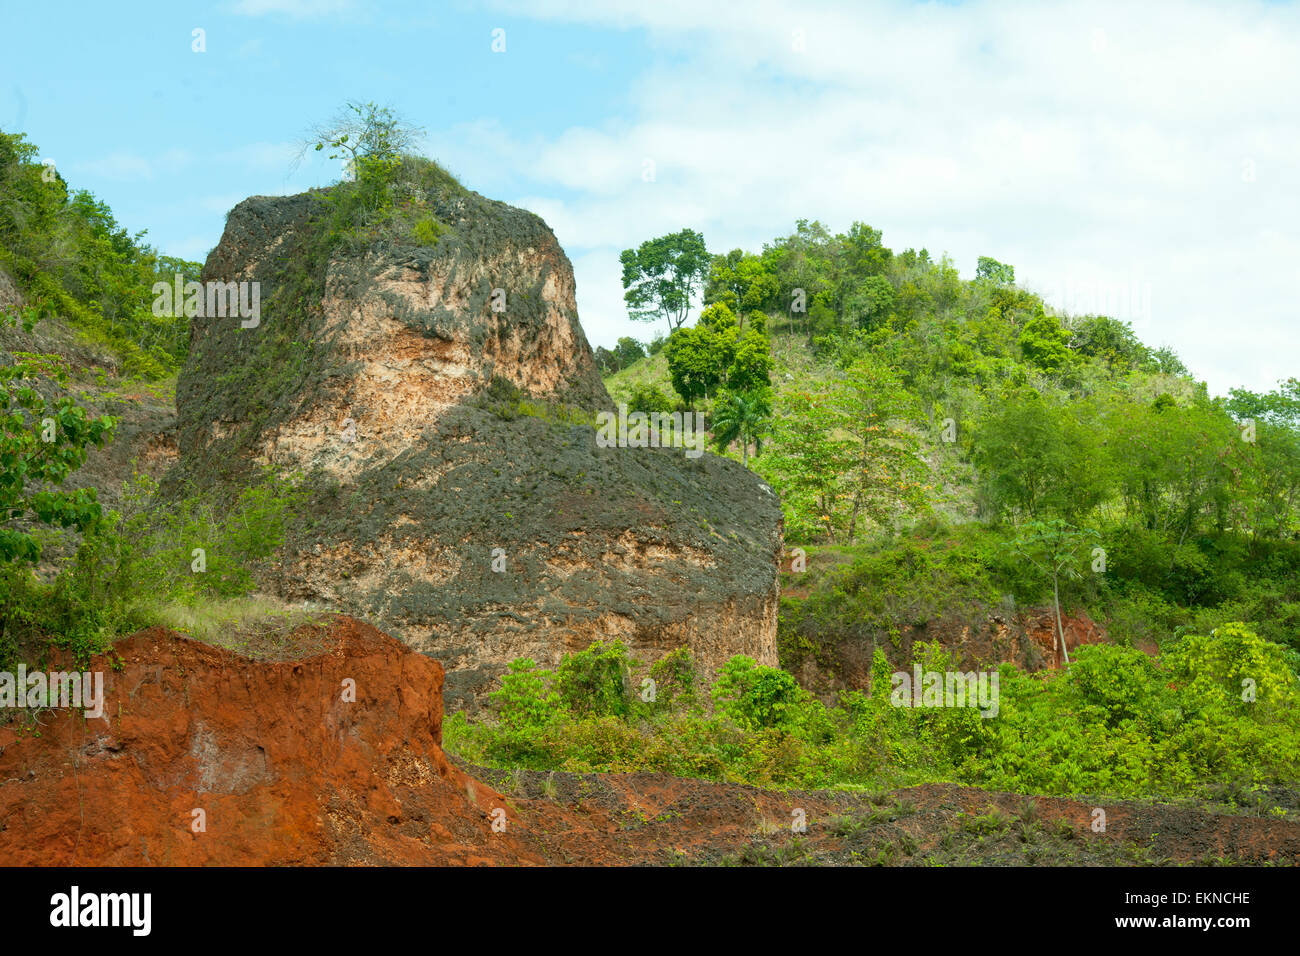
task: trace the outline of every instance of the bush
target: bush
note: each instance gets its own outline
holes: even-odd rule
[[[500,716],[497,724],[473,723],[456,714],[447,723],[446,746],[456,754],[501,765],[586,771],[653,771],[773,787],[890,786],[949,780],[1016,792],[1126,797],[1210,795],[1266,784],[1288,784],[1300,771],[1300,717],[1292,652],[1263,640],[1240,624],[1229,624],[1208,638],[1191,637],[1156,661],[1131,648],[1096,644],[1080,648],[1071,670],[1025,674],[1007,663],[999,669],[998,716],[985,719],[975,707],[898,708],[890,702],[890,664],[880,648],[875,648],[870,691],[844,693],[839,707],[827,708],[804,691],[790,674],[739,655],[726,662],[711,689],[712,716],[685,706],[685,697],[661,696],[649,721],[637,705],[616,715],[625,658],[620,644],[595,646],[560,663],[569,692],[554,691],[556,677],[528,660],[513,663],[495,697]],[[925,670],[952,670],[953,658],[942,646],[918,643],[912,659]],[[691,682],[688,654],[680,651],[656,665],[665,685]],[[1257,704],[1240,701],[1240,680],[1249,675],[1257,682]]]
[[[427,246],[433,246],[437,244],[439,238],[445,231],[447,227],[431,216],[427,216],[417,221],[413,229],[413,234],[420,243]]]
[[[1165,682],[1168,677],[1158,671],[1151,658],[1140,650],[1114,645],[1089,645],[1078,648],[1068,675],[1068,681],[1077,695],[1081,708],[1092,708],[1110,727],[1117,727],[1126,720],[1148,723],[1168,706]]]
[[[551,673],[541,668],[530,657],[513,660],[501,680],[501,687],[489,696],[498,712],[502,727],[509,731],[528,731],[543,727],[555,718],[561,698],[551,689]]]
[[[620,641],[609,643],[597,640],[583,650],[565,657],[555,673],[555,686],[561,700],[571,714],[578,716],[627,716],[631,710],[629,695],[630,668],[626,646]]]
[[[1236,713],[1277,708],[1291,708],[1297,701],[1297,675],[1286,648],[1262,638],[1241,623],[1226,623],[1207,636],[1189,635],[1167,650],[1164,656],[1174,680],[1194,699],[1206,707],[1219,707]]]
[[[728,659],[712,689],[712,696],[718,711],[746,729],[763,728],[792,728],[799,726],[802,706],[811,698],[788,672],[775,668],[758,666],[753,659],[741,654]]]
[[[678,404],[675,399],[653,384],[648,382],[635,384],[632,388],[627,401],[629,413],[636,412],[652,413],[661,412],[671,412],[675,410]]]
[[[108,647],[114,637],[163,621],[163,610],[174,604],[193,606],[202,601],[246,595],[254,589],[254,572],[282,543],[286,519],[301,498],[297,483],[269,476],[240,492],[228,508],[218,509],[211,502],[194,497],[165,501],[157,499],[157,483],[138,473],[123,486],[123,509],[108,512],[84,537],[71,560],[48,583],[26,569],[6,564],[0,578],[0,662],[35,658],[44,645],[71,648],[81,660]]]
[[[697,703],[697,685],[699,678],[690,651],[684,647],[679,647],[651,665],[649,677],[655,682],[655,704],[658,709],[671,709],[676,706],[689,707]]]

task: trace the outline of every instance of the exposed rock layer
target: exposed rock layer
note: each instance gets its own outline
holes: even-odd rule
[[[194,318],[190,358],[177,388],[181,470],[199,489],[232,491],[247,482],[258,464],[308,475],[309,501],[291,531],[285,560],[266,581],[286,598],[319,601],[364,617],[446,663],[448,705],[472,707],[510,660],[525,655],[547,664],[599,637],[620,637],[647,660],[685,644],[707,670],[739,652],[774,665],[780,511],[772,491],[740,464],[711,455],[689,460],[683,449],[598,448],[592,427],[571,421],[612,407],[577,318],[571,265],[547,226],[533,215],[445,183],[416,197],[415,208],[435,217],[444,230],[432,247],[401,236],[353,244],[325,242],[326,194],[249,199],[231,211],[223,239],[205,263],[204,281],[260,281],[263,315],[254,329],[231,317]]]

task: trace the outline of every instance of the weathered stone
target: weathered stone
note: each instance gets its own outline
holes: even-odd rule
[[[253,330],[230,318],[194,318],[190,357],[176,388],[182,476],[210,491],[232,491],[263,464],[307,474],[311,500],[291,529],[283,563],[264,582],[286,598],[321,601],[370,620],[446,664],[448,706],[473,706],[511,659],[525,655],[547,664],[597,638],[621,638],[644,660],[686,645],[710,671],[737,652],[774,665],[781,514],[773,492],[741,465],[711,454],[689,460],[681,448],[597,448],[593,427],[562,419],[613,409],[577,316],[571,265],[549,228],[536,216],[446,184],[418,198],[445,230],[432,247],[398,235],[361,242],[326,243],[327,193],[247,199],[231,212],[222,241],[207,259],[203,280],[262,282],[262,319]]]

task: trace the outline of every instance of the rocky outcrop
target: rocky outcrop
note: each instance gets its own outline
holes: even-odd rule
[[[395,226],[359,237],[331,233],[329,192],[247,200],[232,210],[221,242],[206,261],[204,281],[260,282],[262,314],[254,327],[236,317],[194,317],[189,360],[176,388],[181,462],[177,476],[207,492],[238,489],[262,466],[305,475],[309,501],[291,530],[283,560],[264,582],[287,599],[322,602],[368,619],[446,664],[448,706],[472,706],[512,658],[527,656],[547,664],[597,638],[621,638],[644,660],[686,645],[707,670],[739,652],[774,665],[780,510],[771,489],[737,463],[708,454],[690,459],[681,448],[598,448],[591,422],[597,411],[613,410],[577,317],[572,267],[549,228],[536,216],[468,192],[447,178],[426,177],[402,193],[396,215],[425,228]]]
[[[847,690],[865,690],[870,687],[874,652],[880,647],[894,671],[909,671],[913,663],[915,645],[922,642],[937,643],[952,655],[957,666],[964,671],[996,669],[1001,663],[1012,663],[1024,671],[1063,668],[1064,656],[1056,639],[1056,620],[1053,608],[1025,608],[1018,612],[939,617],[901,630],[894,641],[886,635],[856,635],[823,633],[817,641],[801,640],[795,635],[787,635],[781,642],[781,664],[795,675],[803,687],[817,694],[829,704],[837,701],[840,693]],[[1062,614],[1066,650],[1072,655],[1078,646],[1108,642],[1107,633],[1084,611]]]

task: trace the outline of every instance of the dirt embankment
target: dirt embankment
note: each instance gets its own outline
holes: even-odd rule
[[[14,865],[129,865],[417,863],[538,862],[507,835],[491,833],[492,808],[507,809],[501,796],[455,769],[440,749],[443,667],[367,625],[342,617],[313,639],[310,657],[259,663],[156,627],[133,635],[89,665],[104,676],[103,718],[86,718],[81,710],[43,711],[38,736],[20,720],[0,726],[0,857]]]
[[[268,660],[254,660],[156,628],[138,633],[89,665],[104,676],[103,717],[87,719],[79,709],[45,710],[35,728],[20,717],[0,726],[0,858],[10,865],[266,865],[981,864],[1236,862],[1300,864],[1300,793],[1271,793],[1254,814],[1217,812],[1197,807],[1016,796],[950,785],[931,785],[886,793],[778,792],[650,774],[621,775],[461,770],[441,751],[442,666],[367,625],[343,616],[300,630]],[[1092,830],[1098,807],[1107,813],[1105,832]]]

